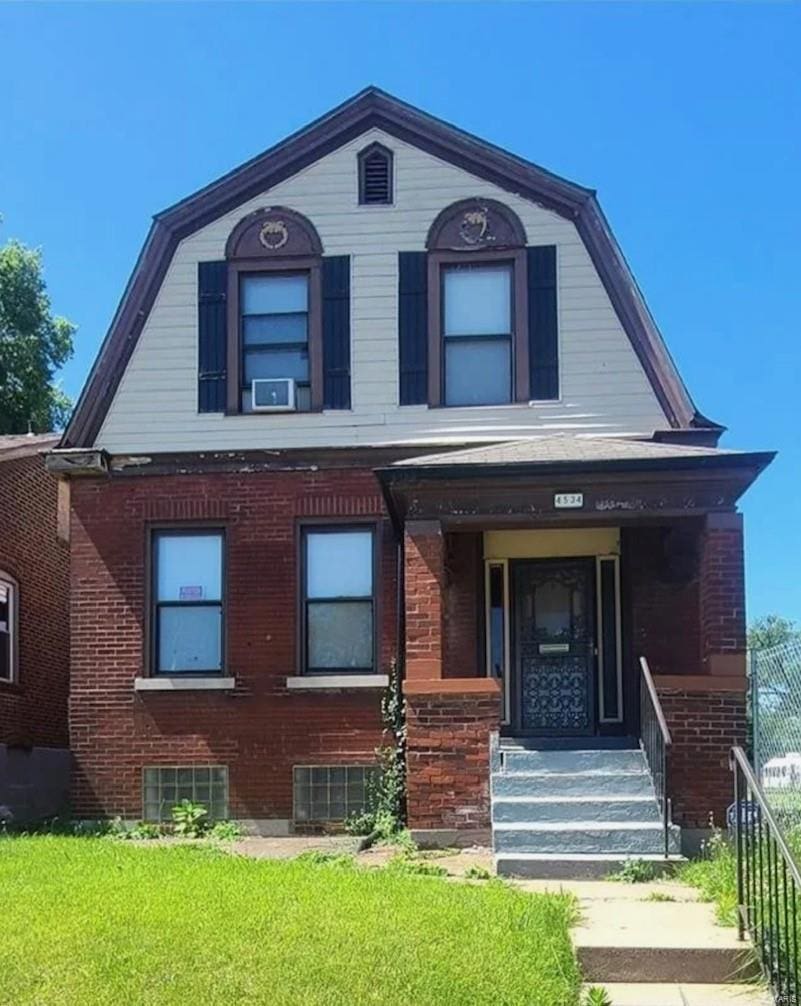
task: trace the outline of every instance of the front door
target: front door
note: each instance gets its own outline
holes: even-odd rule
[[[516,560],[512,565],[513,624],[513,674],[512,729],[523,735],[561,736],[594,734],[596,727],[595,696],[595,634],[594,601],[595,565],[592,559]]]

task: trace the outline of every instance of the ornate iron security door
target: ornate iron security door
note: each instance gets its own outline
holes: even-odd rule
[[[513,565],[514,613],[514,637],[517,707],[514,717],[514,727],[524,733],[546,735],[593,734],[596,726],[595,689],[594,565],[590,559],[520,561]]]

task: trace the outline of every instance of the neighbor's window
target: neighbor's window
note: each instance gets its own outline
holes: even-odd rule
[[[257,378],[291,378],[295,380],[295,409],[307,412],[311,406],[309,348],[309,273],[285,273],[241,275],[240,282],[241,342],[243,355],[241,371],[242,375],[241,399],[243,412],[252,409],[252,381]]]
[[[0,570],[0,681],[12,682],[16,676],[17,646],[17,631],[18,621],[17,616],[18,590],[16,581]]]
[[[374,668],[374,533],[372,528],[358,527],[306,528],[303,535],[304,561],[304,596],[305,670],[310,673],[357,672],[372,672]]]
[[[192,530],[187,532],[159,531],[153,535],[153,649],[154,671],[161,674],[197,673],[219,673],[222,669],[223,607],[222,603],[223,535],[221,531]]]
[[[510,263],[497,265],[472,265],[445,267],[442,271],[442,318],[444,346],[444,403],[451,406],[466,406],[504,404],[512,401],[512,360],[513,330],[512,289],[513,267]]]

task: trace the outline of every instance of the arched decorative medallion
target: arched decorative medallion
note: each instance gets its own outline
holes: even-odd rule
[[[230,234],[226,246],[226,259],[255,259],[268,257],[317,256],[322,254],[322,244],[318,234],[312,223],[300,213],[284,207],[266,207],[254,211],[239,221]]]
[[[453,204],[442,211],[433,222],[428,234],[426,246],[429,250],[463,251],[520,248],[526,245],[525,230],[517,215],[502,203],[492,199],[470,198]]]

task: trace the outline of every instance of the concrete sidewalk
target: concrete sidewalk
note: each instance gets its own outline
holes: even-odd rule
[[[773,1001],[769,993],[751,985],[739,984],[643,984],[608,984],[604,985],[610,996],[613,1006],[772,1006]]]

